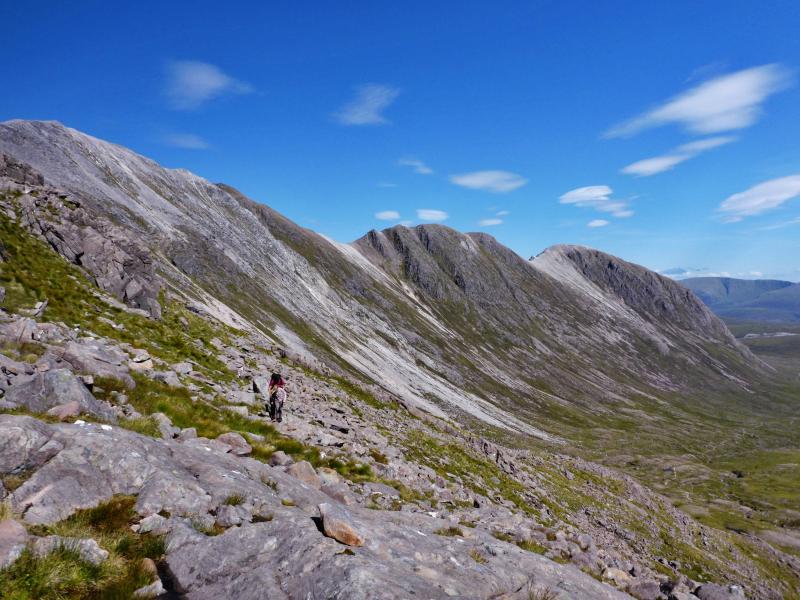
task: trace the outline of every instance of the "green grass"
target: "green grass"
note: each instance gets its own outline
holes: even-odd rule
[[[241,505],[245,501],[245,497],[240,494],[231,494],[224,500],[223,504],[230,506],[237,506]]]
[[[90,330],[100,335],[147,350],[153,355],[169,363],[191,360],[202,370],[217,380],[230,381],[234,376],[217,357],[209,341],[215,337],[227,339],[232,331],[222,324],[214,325],[187,310],[178,302],[168,300],[161,294],[162,320],[156,320],[112,306],[96,296],[94,286],[79,268],[69,263],[44,243],[23,230],[4,215],[0,215],[0,234],[6,253],[6,260],[0,262],[0,286],[5,287],[7,294],[1,306],[15,312],[32,307],[36,302],[48,299],[48,305],[42,317],[43,321],[59,321],[71,326]],[[122,328],[114,328],[102,318],[118,324]],[[30,345],[29,352],[36,353],[37,349]],[[201,340],[202,348],[195,344],[195,340]],[[188,322],[188,327],[183,326],[182,321]]]
[[[448,537],[464,537],[464,531],[458,527],[454,526],[450,526],[448,527],[440,528],[433,532],[437,535]]]
[[[53,525],[31,527],[31,533],[38,535],[60,535],[65,537],[92,538],[109,553],[109,558],[97,567],[84,561],[76,553],[65,549],[60,549],[46,556],[36,557],[27,550],[12,567],[0,572],[0,589],[3,598],[18,600],[60,600],[68,598],[85,599],[128,599],[135,590],[152,582],[152,575],[143,564],[143,558],[158,560],[164,555],[164,543],[162,537],[136,534],[129,529],[136,518],[134,510],[135,498],[128,496],[115,496],[110,501],[92,509],[78,511],[67,519]]]

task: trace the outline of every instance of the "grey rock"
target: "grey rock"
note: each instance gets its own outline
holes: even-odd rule
[[[288,455],[284,452],[279,450],[276,451],[270,456],[269,463],[272,466],[288,466],[293,464],[294,460]]]
[[[193,369],[193,364],[186,362],[180,362],[172,365],[172,369],[176,374],[181,375],[187,375],[191,373]]]
[[[306,461],[302,461],[295,463],[286,468],[286,473],[306,484],[316,489],[321,488],[321,481],[311,464]]]
[[[265,377],[253,377],[253,392],[266,396],[268,393],[269,382],[269,378]]]
[[[155,598],[165,593],[166,591],[160,579],[156,579],[153,583],[142,587],[133,592],[133,598]]]
[[[41,466],[60,451],[64,446],[50,440],[55,433],[50,426],[32,417],[22,416],[0,415],[0,474],[4,474],[25,471]]]
[[[41,538],[35,538],[32,545],[33,554],[37,556],[44,556],[60,548],[62,548],[76,552],[82,559],[94,565],[99,565],[108,558],[109,553],[100,547],[94,539],[82,539],[63,537],[56,535],[52,535]]]
[[[226,528],[240,525],[245,522],[250,522],[252,518],[252,513],[246,506],[239,506],[221,505],[217,511],[216,523],[222,527]]]
[[[74,402],[80,407],[80,411],[106,421],[116,422],[116,417],[111,407],[99,401],[90,393],[79,379],[69,369],[56,369],[30,376],[26,381],[16,383],[7,390],[5,400],[11,403],[34,412],[44,412],[54,407]]]
[[[171,387],[181,387],[182,384],[176,373],[173,371],[147,371],[147,373],[153,380],[160,381]]]
[[[29,536],[25,527],[14,520],[10,519],[0,520],[0,570],[7,568],[15,562],[20,556],[24,550],[28,542]]]
[[[170,440],[176,437],[180,433],[180,429],[172,425],[170,418],[166,415],[162,413],[154,413],[150,417],[155,420],[158,426],[162,439],[166,440]]]
[[[216,440],[221,443],[226,444],[231,448],[230,452],[238,456],[244,456],[249,455],[252,451],[252,447],[241,434],[234,432],[228,432],[217,437]]]
[[[694,593],[700,600],[745,600],[745,595],[741,586],[735,585],[723,585],[708,583],[700,586]]]
[[[356,504],[356,498],[347,485],[341,482],[336,483],[326,483],[321,486],[320,490],[331,498],[342,504],[351,506]]]
[[[630,584],[627,590],[629,594],[638,600],[666,600],[667,596],[662,593],[660,583],[656,581],[640,581]]]
[[[69,341],[66,345],[62,356],[63,360],[69,363],[75,371],[98,376],[111,377],[123,380],[130,386],[134,385],[133,381],[128,374],[127,355],[122,351],[99,340],[85,338],[77,341]]]
[[[196,428],[192,427],[190,428],[186,428],[181,430],[177,437],[178,441],[182,441],[181,442],[197,438],[197,433]]]
[[[59,405],[49,409],[46,412],[47,415],[55,417],[61,421],[65,421],[79,416],[81,412],[81,405],[76,401],[72,401],[65,404]]]

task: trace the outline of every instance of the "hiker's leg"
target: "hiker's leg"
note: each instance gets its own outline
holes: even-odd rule
[[[283,403],[282,401],[278,401],[277,403],[276,401],[276,420],[279,422],[283,421],[282,420],[282,413]]]

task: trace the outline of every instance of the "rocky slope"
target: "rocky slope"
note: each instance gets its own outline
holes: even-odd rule
[[[689,295],[680,296],[669,280],[653,274],[631,280],[597,282],[590,278],[601,271],[583,266],[564,280],[564,273],[545,267],[546,255],[529,264],[486,234],[463,234],[441,226],[397,227],[381,232],[374,231],[351,245],[338,244],[299,227],[263,205],[249,200],[228,186],[214,185],[186,171],[166,169],[128,150],[50,122],[11,121],[0,125],[0,150],[42,172],[47,183],[67,191],[83,208],[125,228],[133,241],[147,246],[159,275],[179,289],[192,289],[200,305],[232,324],[246,322],[296,354],[353,373],[365,381],[381,382],[395,396],[439,416],[474,419],[479,423],[552,440],[558,437],[559,424],[538,418],[536,413],[557,412],[563,406],[610,414],[634,398],[696,388],[700,384],[722,390],[741,390],[758,375],[759,363],[732,340],[723,326]],[[618,276],[634,271],[625,263]],[[598,254],[591,258],[598,263],[608,258]]]
[[[17,560],[0,584],[19,585],[14,569],[38,568],[36,548],[70,538],[101,565],[122,564],[128,579],[101,574],[92,585],[161,585],[189,597],[256,597],[267,588],[278,597],[466,597],[616,597],[614,587],[640,598],[740,597],[787,598],[799,590],[797,558],[753,537],[727,533],[701,524],[634,480],[613,470],[568,454],[590,441],[575,437],[591,431],[605,453],[618,433],[630,446],[678,437],[683,445],[694,426],[709,440],[728,431],[712,419],[721,405],[734,421],[753,417],[747,394],[762,379],[763,367],[694,296],[668,279],[605,254],[580,247],[555,247],[528,262],[484,234],[463,234],[438,225],[372,231],[350,246],[331,242],[223,185],[214,185],[184,171],[167,170],[127,150],[54,124],[16,121],[0,125],[0,188],[0,273],[3,411],[2,495],[17,525],[0,526],[0,547]],[[145,554],[158,562],[158,581],[96,528],[77,529],[74,522],[115,503],[126,505],[136,536],[164,536],[166,547]],[[289,418],[276,429],[258,415],[260,376],[276,369],[288,374],[292,404]],[[234,558],[217,568],[214,556],[235,549]],[[91,553],[93,536],[110,558]]]

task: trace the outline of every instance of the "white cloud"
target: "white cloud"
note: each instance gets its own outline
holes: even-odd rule
[[[193,134],[179,133],[175,133],[163,136],[163,142],[167,145],[179,148],[197,150],[208,149],[210,146],[204,139],[199,136]]]
[[[389,122],[382,114],[394,101],[398,97],[400,90],[390,86],[375,84],[366,84],[356,88],[356,96],[334,115],[341,125],[381,125]]]
[[[742,192],[732,195],[720,204],[719,210],[726,215],[725,222],[737,222],[748,216],[755,216],[779,207],[787,201],[800,196],[800,174],[765,181]]]
[[[253,87],[228,75],[214,65],[197,61],[175,61],[168,64],[167,69],[167,76],[166,93],[173,108],[182,110],[189,109],[194,109],[215,98],[228,94],[246,94],[253,91]]]
[[[417,209],[417,218],[423,221],[428,221],[437,222],[446,220],[450,216],[445,212],[440,210],[434,209]]]
[[[620,218],[624,218],[633,216],[634,212],[630,209],[626,201],[616,200],[611,198],[613,191],[609,186],[603,185],[580,187],[565,193],[559,199],[559,203],[574,205],[580,207],[587,207],[592,208],[601,212],[610,213],[614,216]]]
[[[694,133],[709,134],[740,129],[754,125],[761,113],[761,106],[768,97],[788,86],[790,79],[788,71],[778,64],[770,64],[739,71],[709,80],[671,99],[659,106],[641,115],[614,127],[605,133],[607,137],[622,137],[634,135],[643,130],[670,124],[677,124]]]
[[[588,227],[593,228],[597,228],[606,226],[610,224],[611,223],[607,220],[601,219],[597,219],[590,221],[587,225]]]
[[[486,218],[488,219],[483,219],[478,222],[478,225],[483,227],[490,226],[494,226],[502,224],[504,220],[497,218]]]
[[[434,173],[433,169],[428,166],[422,161],[418,159],[409,157],[398,160],[397,164],[401,166],[407,166],[412,168],[415,173],[422,174],[426,175]]]
[[[735,141],[737,138],[730,136],[718,136],[694,141],[682,145],[676,148],[668,154],[638,161],[623,168],[622,173],[640,176],[651,176],[671,169],[677,165],[696,156],[701,153]]]
[[[505,171],[497,170],[487,170],[455,175],[450,175],[450,181],[455,184],[466,188],[483,190],[495,193],[507,193],[524,186],[528,181],[518,174]]]
[[[495,213],[497,217],[508,216],[510,213],[510,211],[506,210],[501,210]]]
[[[759,228],[761,230],[774,230],[792,226],[796,225],[800,225],[800,217],[790,220]]]
[[[400,214],[398,211],[390,210],[386,210],[375,213],[375,218],[381,220],[396,220],[400,218]]]

